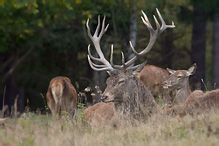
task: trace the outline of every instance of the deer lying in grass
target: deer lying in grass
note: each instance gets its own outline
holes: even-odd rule
[[[60,76],[61,77],[56,77],[51,80],[49,85],[48,90],[46,95],[47,103],[53,115],[54,116],[58,114],[61,115],[61,111],[65,111],[69,113],[70,115],[74,117],[76,116],[77,100],[77,93],[74,87],[71,83],[71,81],[69,78]]]
[[[159,67],[152,65],[146,65],[140,73],[138,74],[137,75],[138,78],[143,81],[146,86],[151,92],[152,94],[155,98],[156,99],[160,98],[165,100],[165,104],[169,105],[167,106],[172,106],[173,98],[173,94],[174,94],[172,90],[170,89],[165,89],[162,87],[162,83],[169,77],[169,72],[165,69],[163,69]]]
[[[178,105],[168,109],[167,112],[169,114],[178,115],[181,117],[187,114],[193,115],[194,114],[202,113],[214,109],[212,110],[219,109],[219,89],[215,90],[209,91],[205,93],[204,93],[200,90],[196,90],[191,93],[186,100],[183,105]]]
[[[118,120],[116,116],[115,115],[115,107],[113,102],[106,103],[102,102],[100,102],[92,106],[85,109],[83,113],[85,114],[84,121],[88,122],[92,125],[94,126],[103,125],[108,125],[117,126],[118,124]]]
[[[170,74],[169,78],[165,81],[162,84],[163,88],[169,89],[167,88],[169,88],[173,90],[176,90],[176,95],[174,99],[174,103],[177,104],[183,104],[188,96],[191,94],[191,90],[189,84],[189,76],[193,75],[195,72],[197,67],[196,64],[194,64],[187,70],[174,70],[167,68],[167,69]]]
[[[189,76],[194,74],[196,69],[196,64],[194,64],[187,70],[174,70],[168,69],[171,75],[170,75],[169,79],[168,79],[162,84],[164,88],[170,88],[178,91],[175,98],[176,102],[181,104],[168,109],[167,112],[182,115],[184,115],[188,113],[191,114],[199,112],[202,112],[211,109],[219,108],[219,89],[210,91],[205,93],[204,92],[200,90],[196,90],[191,93],[191,91],[189,85]]]
[[[88,60],[91,67],[93,69],[96,71],[107,71],[110,76],[106,82],[107,86],[103,94],[102,100],[105,102],[115,102],[115,113],[121,112],[124,117],[128,117],[130,119],[146,120],[152,113],[156,111],[157,107],[154,98],[146,87],[143,82],[139,80],[136,76],[142,69],[144,67],[145,63],[132,67],[128,67],[135,62],[139,57],[144,55],[151,50],[158,36],[167,28],[171,28],[175,27],[173,23],[170,25],[166,25],[162,17],[157,9],[156,9],[162,25],[161,27],[154,15],[154,17],[156,24],[157,28],[158,29],[154,30],[149,21],[145,13],[142,10],[143,17],[141,17],[143,22],[149,30],[150,34],[150,40],[148,46],[144,50],[139,53],[133,47],[130,41],[130,45],[135,55],[133,58],[126,62],[125,61],[123,52],[122,54],[122,65],[113,65],[113,44],[111,47],[111,54],[110,63],[106,60],[101,50],[100,44],[100,40],[105,32],[107,31],[108,25],[105,28],[105,17],[104,17],[100,34],[98,34],[100,27],[100,17],[98,17],[98,22],[97,29],[92,37],[88,23],[90,22],[88,18],[87,25],[88,35],[92,41],[98,54],[100,58],[96,58],[91,55],[90,46],[89,44],[88,49]],[[92,60],[100,63],[102,65],[93,63]]]

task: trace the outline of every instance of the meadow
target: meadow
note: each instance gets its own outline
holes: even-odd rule
[[[77,114],[77,119],[73,121],[65,117],[60,120],[54,119],[52,118],[51,114],[29,113],[16,119],[12,118],[7,119],[5,123],[0,125],[0,145],[5,146],[15,146],[19,145],[26,146],[57,146],[61,145],[84,146],[98,146],[102,145],[106,146],[108,145],[112,146],[123,145],[129,146],[154,145],[152,146],[163,145],[177,146],[183,145],[190,146],[188,145],[209,146],[215,146],[219,144],[219,111],[212,111],[208,113],[201,114],[194,116],[186,115],[184,118],[174,117],[160,113],[155,114],[143,123],[135,121],[135,124],[130,124],[129,121],[120,121],[120,125],[116,127],[107,125],[99,126],[92,126],[83,122],[83,114],[79,111]]]

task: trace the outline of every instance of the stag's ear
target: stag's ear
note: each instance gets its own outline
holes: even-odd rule
[[[177,71],[167,68],[167,71],[171,74],[173,74]]]
[[[196,71],[197,66],[195,62],[187,71],[187,76],[193,75]]]
[[[131,67],[127,70],[132,70],[132,74],[136,75],[136,74],[140,73],[142,69],[143,69],[147,62],[146,60],[144,63],[143,61],[143,63],[133,67]]]

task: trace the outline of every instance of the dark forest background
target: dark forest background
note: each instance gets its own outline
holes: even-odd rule
[[[28,99],[28,105],[32,111],[41,110],[45,110],[45,100],[41,96],[46,94],[49,83],[52,78],[58,76],[66,76],[71,79],[78,92],[83,91],[85,87],[99,85],[103,90],[105,87],[105,80],[108,75],[104,72],[96,72],[91,69],[87,60],[87,47],[91,42],[87,35],[85,24],[87,19],[90,18],[90,25],[93,32],[96,27],[98,15],[107,17],[107,21],[110,25],[101,42],[103,50],[107,59],[109,58],[110,49],[110,45],[114,43],[114,63],[121,64],[121,58],[120,51],[125,52],[126,60],[132,55],[130,51],[129,41],[130,39],[139,52],[146,47],[149,39],[149,33],[140,18],[142,9],[146,13],[155,29],[153,14],[157,15],[155,9],[158,8],[166,23],[170,25],[173,20],[177,28],[165,30],[163,34],[159,37],[152,50],[144,57],[140,58],[136,63],[142,62],[147,59],[148,64],[156,65],[163,68],[182,69],[188,69],[193,63],[197,63],[198,68],[196,74],[192,77],[191,81],[193,89],[211,90],[219,87],[219,0],[213,0],[209,1],[205,0],[56,0],[52,1],[46,0],[0,0],[0,108],[2,108],[2,100],[5,95],[5,104],[12,104],[16,96],[19,95],[18,102],[20,111],[23,111]]]

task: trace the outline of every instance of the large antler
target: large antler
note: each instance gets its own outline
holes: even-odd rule
[[[136,61],[138,57],[145,55],[145,54],[151,50],[158,36],[167,28],[174,28],[175,26],[173,22],[172,21],[172,25],[166,25],[158,9],[156,9],[157,13],[162,24],[161,27],[157,20],[155,16],[153,16],[156,24],[157,29],[155,30],[154,30],[149,21],[145,13],[142,10],[143,17],[141,17],[142,20],[148,29],[150,33],[150,38],[149,43],[146,48],[139,53],[135,50],[130,40],[130,43],[129,41],[132,51],[133,51],[135,55],[133,58],[126,62],[125,61],[123,52],[121,52],[122,56],[122,65],[114,65],[113,62],[113,44],[111,47],[111,54],[110,63],[106,60],[101,50],[100,45],[100,40],[104,33],[106,32],[109,25],[109,23],[105,28],[105,16],[102,23],[102,28],[100,33],[98,37],[98,33],[100,28],[100,17],[98,17],[98,24],[95,32],[93,36],[91,34],[90,29],[88,24],[89,22],[89,18],[87,21],[86,26],[87,24],[88,35],[92,41],[98,54],[100,58],[96,58],[91,55],[90,48],[90,44],[88,47],[88,59],[89,63],[92,68],[93,69],[97,71],[109,70],[118,69],[124,69],[128,67]],[[102,63],[103,65],[94,64],[91,60],[91,59],[98,62]]]

